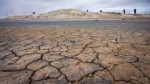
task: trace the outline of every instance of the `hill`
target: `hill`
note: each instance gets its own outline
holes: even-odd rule
[[[63,10],[58,10],[49,12],[47,13],[36,15],[31,15],[19,16],[15,16],[7,17],[7,19],[24,19],[22,20],[26,19],[24,20],[29,19],[33,19],[48,20],[88,20],[103,19],[118,19],[133,18],[143,19],[147,18],[145,19],[150,19],[150,15],[140,14],[132,15],[134,14],[123,14],[112,12],[88,12],[80,10],[74,9],[61,9]]]

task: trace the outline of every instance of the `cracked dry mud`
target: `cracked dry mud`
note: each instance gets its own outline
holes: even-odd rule
[[[98,29],[94,28],[88,29],[82,28],[84,29],[73,28],[67,29],[69,28],[45,28],[32,27],[28,28],[8,28],[0,29],[0,84],[150,84],[150,32],[145,30],[131,29],[117,29],[113,28],[109,29]]]

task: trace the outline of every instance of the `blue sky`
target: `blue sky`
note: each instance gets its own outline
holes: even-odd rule
[[[53,10],[62,9],[67,9],[71,8],[74,9],[87,10],[94,12],[99,12],[97,11],[102,10],[108,12],[123,12],[121,11],[125,8],[126,9],[128,13],[132,13],[134,8],[136,8],[139,14],[140,13],[149,13],[150,15],[150,0],[0,0],[0,18],[1,18],[14,15],[21,15],[26,14],[26,15],[30,14],[34,11],[39,14],[41,13],[45,13]]]

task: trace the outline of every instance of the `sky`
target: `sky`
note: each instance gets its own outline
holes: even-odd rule
[[[150,14],[150,0],[0,0],[0,18],[3,18],[8,16],[21,15],[30,15],[34,11],[38,14],[49,12],[54,10],[65,9],[77,9],[85,11],[88,9],[91,12],[99,12],[99,10],[103,10],[105,12],[119,12],[121,13],[123,9],[126,9],[126,12],[129,13],[133,13],[133,9],[137,8],[137,13]]]

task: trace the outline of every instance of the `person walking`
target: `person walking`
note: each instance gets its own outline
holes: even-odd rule
[[[125,10],[124,8],[123,11],[124,15],[126,11]]]
[[[88,10],[87,11],[88,13]]]
[[[136,14],[137,10],[135,8],[134,10],[134,14]]]
[[[37,13],[33,12],[33,15]]]

